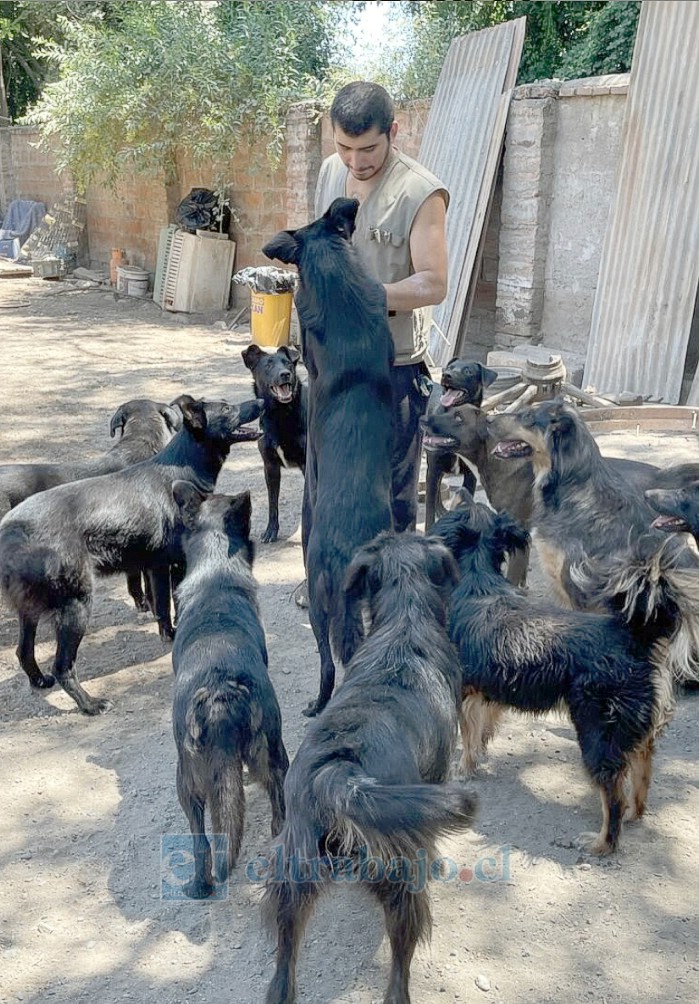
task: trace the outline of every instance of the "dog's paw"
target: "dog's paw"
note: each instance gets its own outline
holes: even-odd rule
[[[170,644],[174,641],[175,633],[174,627],[167,625],[161,625],[159,628],[159,634],[161,641],[165,644]]]
[[[278,539],[278,527],[274,527],[268,526],[260,538],[262,543],[275,543]]]
[[[193,879],[183,885],[182,890],[188,898],[195,899],[205,899],[211,897],[214,893],[216,887],[210,882]]]
[[[602,834],[591,832],[584,832],[579,834],[576,840],[576,844],[578,848],[589,854],[599,856],[606,856],[612,853],[614,849]]]
[[[91,716],[95,716],[103,714],[109,711],[114,707],[113,702],[105,698],[103,699],[90,699],[83,704],[80,709],[82,713]]]
[[[48,689],[54,686],[56,681],[54,676],[49,673],[39,673],[39,675],[32,678],[30,682],[32,687],[38,689]]]
[[[317,716],[323,709],[325,705],[320,703],[318,699],[309,703],[309,705],[301,711],[304,716],[309,718]]]

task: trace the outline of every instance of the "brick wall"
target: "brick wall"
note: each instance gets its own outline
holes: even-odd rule
[[[0,212],[4,215],[10,202],[16,199],[25,199],[45,203],[48,209],[73,188],[69,175],[59,175],[56,170],[54,156],[50,148],[39,148],[38,143],[40,135],[38,128],[13,126],[0,128]]]

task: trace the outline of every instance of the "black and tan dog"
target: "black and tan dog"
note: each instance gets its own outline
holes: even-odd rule
[[[568,610],[528,598],[503,578],[501,567],[508,551],[522,545],[527,533],[505,514],[496,514],[486,507],[472,502],[451,512],[434,525],[432,533],[448,545],[459,562],[461,579],[452,597],[449,618],[450,635],[460,654],[464,703],[461,715],[464,772],[472,773],[505,708],[535,715],[566,708],[575,729],[585,767],[600,793],[604,816],[599,834],[582,834],[580,840],[588,852],[604,856],[617,848],[623,819],[639,819],[644,811],[651,778],[654,742],[673,714],[675,683],[692,672],[699,626],[699,562],[686,563],[687,547],[683,538],[642,537],[633,549],[591,566],[592,571],[576,570],[578,582],[588,577],[584,590],[610,611],[605,614]]]
[[[458,782],[445,783],[456,737],[460,676],[456,655],[446,633],[446,608],[458,571],[450,552],[437,540],[408,532],[401,534],[384,533],[357,552],[347,572],[346,599],[356,617],[361,609],[368,624],[367,636],[345,669],[345,678],[322,713],[309,726],[287,776],[285,786],[287,817],[272,858],[277,864],[266,882],[265,913],[277,937],[276,971],[266,996],[267,1004],[292,1004],[296,994],[296,962],[304,927],[321,892],[338,876],[362,883],[382,905],[392,954],[389,982],[384,1001],[390,1004],[410,1004],[408,985],[411,959],[419,941],[429,937],[431,922],[428,891],[418,862],[434,862],[438,835],[470,827],[475,812],[475,798]]]
[[[252,572],[254,547],[250,539],[251,504],[249,491],[236,496],[204,495],[191,483],[178,481],[172,487],[185,529],[182,544],[187,572],[177,591],[178,627],[171,655],[175,677],[173,692],[173,729],[178,753],[177,793],[193,834],[195,874],[183,891],[194,899],[210,896],[214,890],[211,848],[205,832],[205,809],[210,813],[212,832],[228,839],[215,879],[224,881],[237,862],[243,833],[245,806],[242,766],[247,765],[252,778],[266,787],[272,807],[271,832],[276,837],[284,821],[283,784],[289,762],[282,738],[281,712],[268,672],[267,648],[257,600],[257,588]]]
[[[255,397],[264,401],[264,410],[260,420],[261,436],[258,445],[263,461],[268,497],[268,524],[261,537],[262,542],[269,543],[277,540],[279,529],[279,498],[282,467],[305,470],[307,423],[307,388],[296,373],[300,355],[296,347],[282,346],[272,353],[266,353],[258,345],[251,345],[242,352],[243,363],[252,372]]]
[[[301,327],[302,350],[309,381],[307,452],[302,519],[302,535],[308,587],[309,613],[321,660],[319,695],[303,713],[311,717],[323,709],[332,694],[335,680],[334,651],[344,665],[352,656],[361,637],[361,624],[347,619],[342,593],[343,576],[356,549],[392,525],[390,498],[393,433],[391,371],[393,352],[384,287],[365,271],[350,241],[358,207],[357,200],[337,198],[322,217],[300,230],[279,232],[262,250],[267,257],[298,266],[300,280],[295,300]]]
[[[634,461],[604,459],[590,430],[576,408],[560,398],[540,402],[516,412],[495,414],[488,417],[489,436],[498,443],[494,448],[495,456],[506,461],[530,459],[534,474],[533,504],[531,518],[537,552],[555,588],[560,601],[575,606],[588,605],[580,589],[571,590],[568,571],[572,561],[606,556],[625,550],[636,537],[647,532],[654,516],[640,485],[629,473],[638,467]]]
[[[96,577],[118,573],[134,574],[146,570],[149,575],[153,606],[161,637],[166,641],[173,637],[170,606],[170,565],[182,561],[179,512],[171,492],[174,480],[190,480],[203,492],[211,492],[233,442],[256,438],[260,432],[244,428],[243,423],[258,418],[263,404],[255,400],[237,406],[221,401],[197,401],[184,395],[178,399],[184,426],[164,449],[154,457],[118,472],[67,484],[33,495],[8,513],[0,523],[0,581],[5,598],[19,617],[18,659],[32,686],[43,690],[58,682],[85,714],[100,714],[110,707],[109,700],[91,698],[78,681],[74,665],[78,649],[87,628]],[[42,616],[52,618],[57,644],[52,674],[42,672],[35,659],[35,632]]]
[[[431,416],[438,417],[463,404],[481,406],[485,389],[497,379],[497,372],[477,362],[468,361],[455,357],[447,363],[442,372],[440,387],[435,400],[431,399],[423,423],[428,422]],[[441,501],[441,482],[445,474],[453,473],[462,475],[462,484],[473,496],[476,486],[476,478],[461,454],[444,447],[438,449],[434,447],[427,450],[426,456],[427,462],[425,500],[425,529],[428,530],[445,511]]]
[[[527,529],[531,524],[534,476],[531,460],[527,455],[517,459],[503,459],[494,452],[497,441],[487,420],[487,414],[478,407],[467,403],[453,406],[441,413],[435,412],[423,420],[423,444],[429,457],[433,452],[452,451],[467,460],[476,467],[486,497],[496,511],[505,511],[518,523]],[[526,540],[521,550],[512,551],[508,566],[508,579],[515,585],[522,586],[526,584],[530,546]]]

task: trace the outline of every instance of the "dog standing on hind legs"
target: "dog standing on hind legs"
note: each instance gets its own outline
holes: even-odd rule
[[[227,849],[216,879],[223,882],[237,862],[243,834],[244,814],[243,764],[247,764],[252,777],[265,785],[272,806],[271,835],[278,835],[284,820],[283,782],[288,766],[278,702],[267,669],[267,651],[252,572],[254,548],[250,540],[251,505],[249,491],[236,496],[204,495],[187,481],[176,481],[172,491],[185,527],[183,545],[187,572],[177,591],[179,618],[172,656],[174,674],[173,729],[178,752],[177,793],[193,834],[195,874],[184,890],[192,898],[205,898],[214,892],[211,848],[204,829],[205,808],[209,809],[213,832],[227,837]]]
[[[449,630],[460,656],[464,702],[461,715],[464,772],[470,773],[496,727],[501,711],[506,708],[535,715],[565,707],[575,729],[584,764],[602,799],[603,820],[599,834],[582,834],[580,840],[587,851],[603,856],[616,850],[623,820],[642,816],[650,783],[654,742],[673,715],[675,683],[695,671],[699,620],[699,564],[679,536],[665,541],[654,536],[641,537],[632,550],[572,570],[578,588],[610,612],[602,614],[565,609],[527,597],[505,580],[501,570],[507,552],[523,544],[527,533],[507,516],[472,503],[445,515],[431,531],[449,546],[459,563],[461,577],[450,604]],[[628,781],[632,796],[627,799],[624,787]]]
[[[308,587],[309,615],[321,659],[319,695],[303,713],[310,717],[319,713],[329,701],[335,682],[334,651],[344,665],[350,660],[362,635],[361,623],[347,615],[342,598],[342,581],[355,549],[391,527],[391,455],[393,444],[392,391],[390,373],[393,351],[383,286],[367,274],[350,242],[358,207],[357,200],[337,198],[322,217],[300,230],[279,232],[262,250],[267,257],[298,266],[300,279],[295,301],[301,325],[303,358],[308,374],[308,433],[302,521],[302,535]]]
[[[410,1004],[408,984],[411,960],[418,942],[429,937],[431,919],[428,890],[415,876],[418,861],[426,859],[428,875],[439,835],[470,828],[477,802],[461,782],[445,782],[455,746],[460,679],[457,656],[447,637],[445,612],[459,571],[449,551],[439,541],[406,531],[402,534],[384,533],[356,553],[347,571],[344,596],[353,616],[365,616],[368,634],[345,669],[345,678],[322,713],[309,726],[285,780],[287,818],[271,858],[284,864],[268,876],[263,904],[265,916],[277,937],[276,971],[266,994],[266,1004],[292,1004],[296,996],[296,961],[305,924],[322,889],[339,873],[361,880],[382,906],[391,949],[390,976],[384,1004]],[[372,857],[374,871],[363,879],[362,864]]]

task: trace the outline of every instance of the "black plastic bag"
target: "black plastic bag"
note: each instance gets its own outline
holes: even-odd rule
[[[231,215],[229,207],[221,204],[218,197],[213,191],[203,188],[193,188],[187,197],[181,201],[176,210],[175,223],[181,229],[193,233],[197,230],[214,231],[229,234]]]

